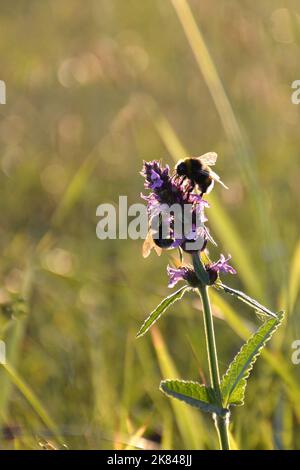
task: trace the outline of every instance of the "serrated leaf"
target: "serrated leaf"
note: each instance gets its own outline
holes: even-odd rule
[[[250,306],[255,309],[255,311],[262,313],[265,315],[273,317],[275,320],[277,317],[277,315],[255,300],[243,292],[238,290],[236,290],[223,284],[223,283],[219,282],[216,287],[221,289],[225,292],[235,296],[237,298]]]
[[[283,318],[283,312],[279,312],[277,319],[271,319],[265,322],[249,339],[242,347],[230,365],[221,382],[221,390],[224,406],[233,405],[242,405],[244,402],[244,397],[247,380],[255,362],[266,343],[272,336],[280,324]]]
[[[161,382],[160,389],[167,395],[182,401],[192,406],[199,408],[205,412],[214,413],[224,416],[228,411],[228,410],[219,407],[215,399],[213,391],[211,388],[193,381],[175,380],[166,380]]]
[[[185,292],[191,289],[189,285],[185,285],[178,290],[167,297],[154,309],[146,319],[136,336],[136,337],[140,337],[144,335],[149,329],[161,316],[168,308],[178,300],[182,298]]]

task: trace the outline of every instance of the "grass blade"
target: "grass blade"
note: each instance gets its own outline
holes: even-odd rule
[[[254,267],[250,257],[244,249],[242,239],[238,233],[233,223],[219,203],[215,194],[210,193],[209,197],[211,202],[211,207],[209,210],[209,218],[210,224],[224,246],[228,246],[237,266],[239,274],[251,294],[257,297],[263,297],[264,293],[262,283],[256,276]],[[180,158],[189,154],[182,144],[168,120],[164,117],[157,107],[153,105],[148,106],[151,110],[151,117],[153,124],[170,154],[175,162]]]
[[[288,307],[290,312],[292,312],[294,308],[297,298],[299,294],[300,280],[300,239],[296,246],[292,260],[290,271],[289,287],[288,292]]]
[[[189,5],[187,1],[183,0],[171,0],[171,1],[183,28],[200,70],[210,91],[213,100],[217,109],[225,131],[229,139],[234,144],[242,158],[239,162],[243,162],[246,167],[247,175],[252,174],[252,170],[248,160],[248,151],[244,136],[243,136],[237,120],[218,73],[205,42],[199,27],[195,20]]]
[[[277,229],[274,225],[267,208],[264,195],[255,166],[255,160],[251,154],[251,150],[247,139],[239,123],[221,80],[200,28],[196,22],[189,4],[187,0],[171,0],[173,6],[180,21],[200,71],[205,81],[220,117],[222,125],[229,140],[233,147],[233,154],[240,169],[242,178],[245,184],[251,191],[251,200],[253,215],[258,221],[257,228],[258,226],[261,234],[262,243],[265,247],[274,246],[275,236]],[[284,273],[283,266],[277,262],[276,269],[272,270],[280,283],[281,278]]]
[[[185,446],[188,449],[199,449],[207,447],[213,449],[215,445],[215,441],[212,442],[213,437],[207,432],[206,426],[203,421],[201,416],[188,407],[176,400],[172,400],[171,404],[175,415],[178,428]],[[170,356],[163,338],[156,326],[151,329],[152,336],[152,340],[156,353],[161,372],[164,378],[169,376],[178,377],[180,376]]]
[[[48,428],[52,432],[54,436],[61,445],[64,445],[64,441],[60,437],[57,427],[52,419],[47,412],[43,405],[29,386],[22,378],[14,368],[11,364],[7,363],[6,364],[2,364],[2,366],[8,375],[11,381],[19,390],[27,400],[40,418]]]

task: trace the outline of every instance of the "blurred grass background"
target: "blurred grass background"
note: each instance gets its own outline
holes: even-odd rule
[[[217,187],[210,197],[209,225],[220,246],[210,251],[213,258],[220,252],[231,253],[239,276],[225,280],[230,285],[242,289],[273,310],[286,309],[287,320],[256,365],[248,387],[245,407],[234,409],[232,431],[238,449],[300,449],[300,366],[291,364],[292,342],[300,338],[298,297],[300,269],[299,212],[299,144],[300,108],[291,103],[291,83],[299,77],[300,5],[292,0],[255,2],[235,0],[202,2],[195,0],[90,0],[30,1],[1,1],[1,78],[7,85],[7,104],[0,107],[1,310],[0,333],[7,346],[7,364],[0,368],[0,448],[64,447],[85,449],[164,448],[217,448],[217,440],[211,418],[163,396],[157,388],[162,377],[202,380],[208,377],[200,305],[196,295],[175,305],[151,333],[136,342],[135,334],[146,316],[168,292],[166,270],[168,256],[141,258],[141,240],[97,240],[96,235],[96,207],[105,201],[117,205],[119,195],[128,195],[128,204],[137,202],[144,183],[138,173],[143,160],[162,158],[170,164],[187,154],[200,154],[214,149],[219,155],[217,170],[231,191]],[[244,340],[260,323],[247,306],[212,292],[221,369],[222,373]]]

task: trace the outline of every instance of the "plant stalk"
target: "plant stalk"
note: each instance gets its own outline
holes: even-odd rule
[[[200,296],[202,301],[205,332],[207,351],[210,376],[211,385],[214,391],[218,404],[221,408],[223,407],[220,386],[220,378],[216,345],[213,320],[207,286],[201,286],[199,289]],[[230,450],[228,429],[229,421],[229,413],[224,416],[225,417],[214,415],[213,417],[218,434],[220,443],[220,448],[223,450]]]

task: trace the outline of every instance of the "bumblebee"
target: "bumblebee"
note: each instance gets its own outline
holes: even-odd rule
[[[161,213],[158,221],[158,227],[149,229],[148,233],[143,245],[143,257],[146,258],[148,257],[153,247],[159,257],[162,253],[162,249],[166,249],[170,248],[173,244],[175,240],[171,237],[170,232],[168,237],[165,237],[164,233],[168,233],[168,230],[170,230],[170,225],[163,221]]]
[[[215,180],[228,190],[228,187],[222,182],[220,178],[215,172],[211,170],[210,166],[215,165],[217,158],[217,154],[214,152],[209,152],[205,154],[198,157],[191,157],[180,160],[177,164],[175,168],[177,178],[178,177],[182,177],[182,183],[185,179],[189,180],[188,190],[192,191],[196,185],[200,191],[202,196],[204,193],[208,193],[212,190]]]

